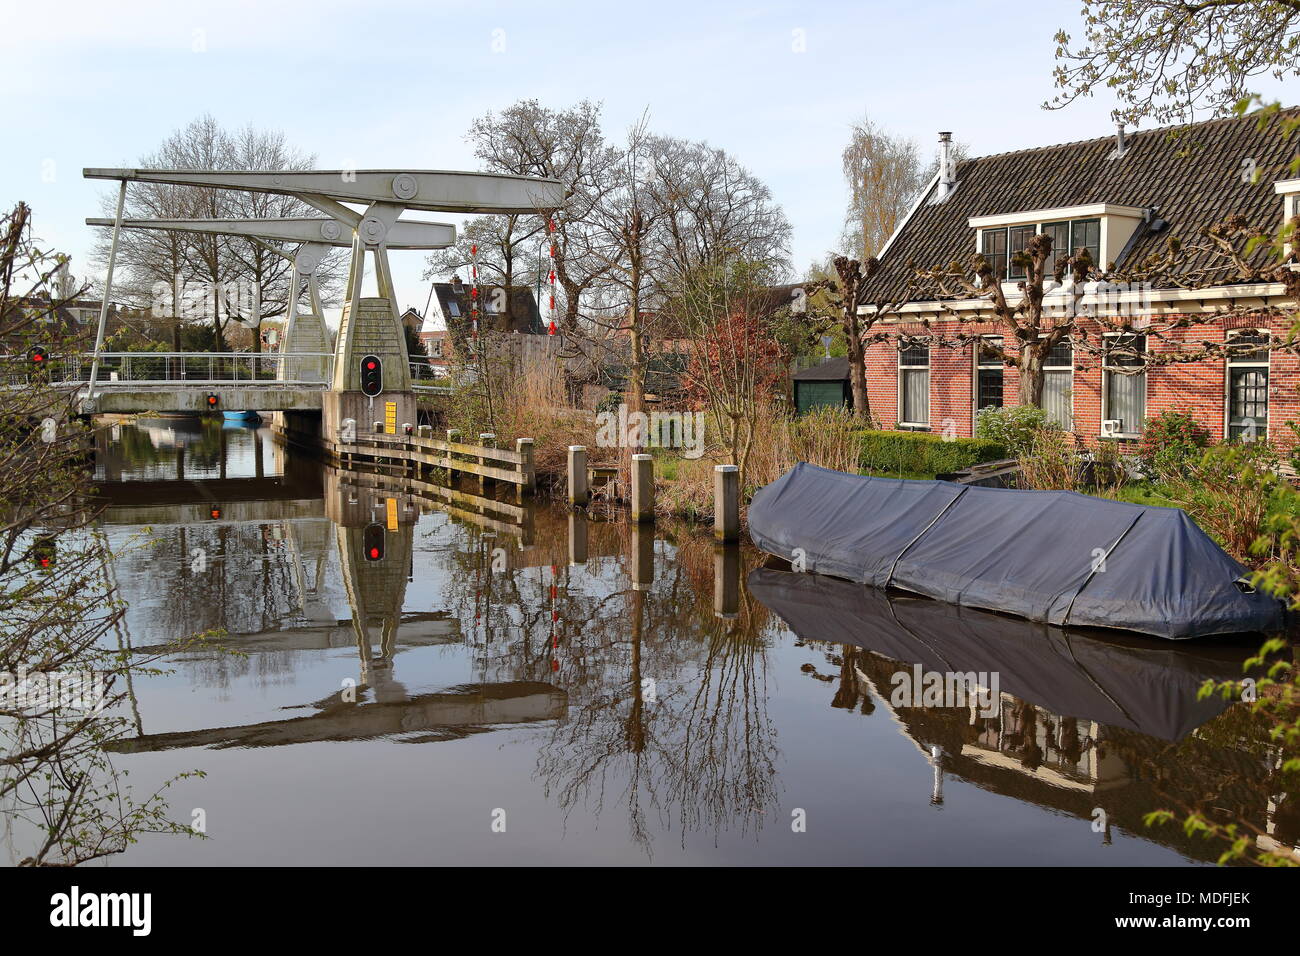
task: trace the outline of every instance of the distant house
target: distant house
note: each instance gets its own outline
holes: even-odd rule
[[[425,324],[425,319],[418,310],[409,306],[401,316],[401,322],[407,329],[418,334],[421,332]]]
[[[793,375],[793,387],[795,408],[800,415],[818,407],[852,407],[852,397],[848,359],[844,357],[834,357],[797,372]]]
[[[533,290],[526,286],[510,286],[508,292],[505,286],[485,285],[478,289],[482,305],[480,309],[480,331],[510,331],[525,334],[544,334],[545,330]],[[469,283],[460,282],[455,276],[452,282],[434,283],[429,316],[425,317],[423,333],[437,327],[445,329],[458,322],[468,325],[471,315],[472,288]]]
[[[38,297],[30,299],[19,299],[12,302],[9,309],[22,311],[30,321],[24,327],[20,335],[22,341],[2,342],[0,346],[6,351],[22,348],[34,341],[39,341],[44,333],[61,339],[90,337],[92,345],[102,304],[101,300],[67,300],[51,306],[51,299]],[[110,303],[108,318],[111,328],[117,327],[127,310],[115,303]],[[13,325],[17,316],[5,316],[5,326]]]

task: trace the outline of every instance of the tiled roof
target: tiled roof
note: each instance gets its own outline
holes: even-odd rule
[[[794,374],[793,379],[797,381],[827,381],[846,380],[849,376],[848,358],[844,357],[834,357],[803,369]]]
[[[1127,133],[1124,156],[1115,159],[1116,136],[979,157],[962,162],[956,170],[957,187],[944,201],[931,204],[932,193],[923,200],[881,260],[881,270],[864,285],[862,302],[884,303],[904,294],[916,268],[938,267],[955,259],[965,262],[975,251],[975,230],[968,223],[968,218],[1097,203],[1156,208],[1168,227],[1159,232],[1142,231],[1118,267],[1134,265],[1166,249],[1169,237],[1177,237],[1186,245],[1197,242],[1201,230],[1235,213],[1244,216],[1250,226],[1273,229],[1282,223],[1282,201],[1272,186],[1276,180],[1295,178],[1288,168],[1300,145],[1296,138],[1284,138],[1277,115],[1261,130],[1255,114],[1182,126]],[[1253,182],[1243,182],[1243,162],[1252,159],[1259,174]],[[1218,265],[1218,257],[1188,262],[1188,268]],[[1280,115],[1296,117],[1300,109],[1291,107]]]
[[[540,333],[544,331],[541,317],[533,290],[527,286],[513,285],[510,289],[510,309],[512,316],[508,329],[496,313],[488,312],[485,305],[482,317],[485,327],[503,331],[516,331],[530,333]],[[433,285],[443,317],[468,321],[470,314],[470,283],[463,283],[463,291],[457,295],[450,283],[437,282]],[[480,287],[480,295],[485,303],[489,303],[498,285],[488,284]],[[458,315],[452,316],[449,306],[453,301],[457,306]]]

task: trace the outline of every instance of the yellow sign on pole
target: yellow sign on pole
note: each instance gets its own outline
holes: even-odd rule
[[[397,498],[386,498],[386,505],[387,531],[398,531],[398,521]]]
[[[397,403],[394,401],[385,402],[385,433],[395,435],[397,432]]]

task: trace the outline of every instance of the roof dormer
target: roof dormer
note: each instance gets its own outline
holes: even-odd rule
[[[1024,250],[1033,236],[1040,233],[1051,236],[1053,260],[1064,254],[1072,254],[1080,248],[1088,249],[1097,267],[1104,270],[1119,259],[1127,243],[1147,214],[1144,208],[1105,203],[1095,203],[968,218],[968,224],[976,230],[976,251],[982,253],[1005,282],[1017,282],[1025,278],[1024,269],[1018,269],[1011,261],[1016,253]]]

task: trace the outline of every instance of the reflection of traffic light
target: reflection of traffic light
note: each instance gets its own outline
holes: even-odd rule
[[[373,397],[379,395],[382,391],[383,382],[382,361],[378,356],[371,354],[363,357],[360,364],[361,382],[361,389],[364,395]]]
[[[385,553],[386,535],[385,527],[378,523],[370,523],[363,531],[363,554],[366,561],[379,561],[383,559]]]
[[[28,349],[27,356],[30,367],[34,370],[43,370],[48,367],[49,359],[49,353],[44,347],[36,346]]]
[[[31,553],[35,567],[43,570],[52,568],[56,562],[57,552],[55,539],[47,537],[41,537],[34,542]]]
[[[214,393],[209,393],[206,397],[206,405],[209,410],[214,410],[218,408],[219,404],[219,396]]]

